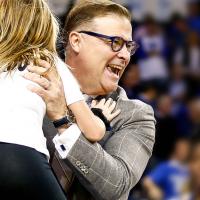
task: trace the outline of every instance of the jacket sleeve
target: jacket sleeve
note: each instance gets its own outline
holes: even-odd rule
[[[117,119],[113,122],[117,128],[113,129],[112,135],[102,146],[98,143],[90,143],[81,133],[81,135],[70,151],[65,161],[73,170],[84,187],[94,195],[99,197],[101,199],[119,199],[127,195],[132,187],[138,182],[143,172],[152,153],[155,137],[155,121],[152,108],[144,103],[140,103],[134,106],[131,103],[131,101],[127,101],[127,105],[121,113],[121,117]]]

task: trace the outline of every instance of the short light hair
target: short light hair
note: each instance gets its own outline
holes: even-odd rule
[[[56,43],[59,27],[56,19],[51,12],[45,0],[2,0],[0,3],[0,72],[5,71],[10,71],[21,65],[22,63],[29,64],[30,60],[34,60],[34,59],[39,57],[50,62],[54,63],[54,57],[56,53]]]
[[[110,14],[113,14],[118,16],[127,18],[130,22],[131,20],[131,16],[128,10],[124,7],[119,4],[113,2],[109,0],[85,0],[83,1],[79,1],[81,2],[76,5],[75,5],[69,13],[66,18],[64,30],[64,36],[65,46],[67,46],[69,41],[69,35],[72,31],[76,30],[80,27],[82,26],[87,27],[91,21],[97,17],[101,17],[106,16]]]

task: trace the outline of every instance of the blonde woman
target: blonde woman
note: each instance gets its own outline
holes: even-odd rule
[[[69,126],[67,119],[65,118],[67,107],[72,111],[76,119],[78,125],[87,139],[94,142],[99,140],[104,136],[105,130],[105,126],[102,120],[94,115],[83,101],[83,97],[75,80],[64,63],[56,56],[56,49],[55,45],[58,32],[58,25],[56,20],[50,11],[45,0],[4,0],[0,2],[0,90],[1,94],[0,103],[0,120],[1,124],[0,129],[0,186],[1,196],[6,194],[6,199],[34,199],[63,200],[65,196],[56,179],[48,163],[49,154],[46,145],[46,141],[42,131],[42,122],[46,111],[46,107],[45,103],[41,97],[30,90],[32,82],[24,79],[23,75],[28,76],[27,65],[31,72],[31,67],[49,62],[52,67],[47,70],[41,71],[41,76],[36,76],[35,81],[44,77],[44,84],[46,88],[53,87],[45,81],[51,71],[57,69],[59,74],[54,78],[60,82],[60,76],[63,82],[67,106],[64,109],[62,120],[55,118],[54,125],[61,130],[63,126]],[[118,111],[113,112],[114,104],[109,103],[105,109],[109,113],[105,116],[110,120],[120,113]]]

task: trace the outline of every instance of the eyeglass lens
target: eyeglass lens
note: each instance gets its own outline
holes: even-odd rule
[[[119,37],[115,37],[112,42],[112,47],[113,51],[119,51],[123,48],[124,42],[126,45],[127,49],[130,53],[132,55],[134,54],[137,48],[137,45],[131,41],[127,42],[123,40],[123,39]]]

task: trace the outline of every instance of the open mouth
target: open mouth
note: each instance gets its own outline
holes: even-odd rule
[[[108,70],[113,73],[117,75],[118,76],[120,76],[120,73],[122,69],[122,67],[118,65],[111,64],[110,63],[107,67]]]

